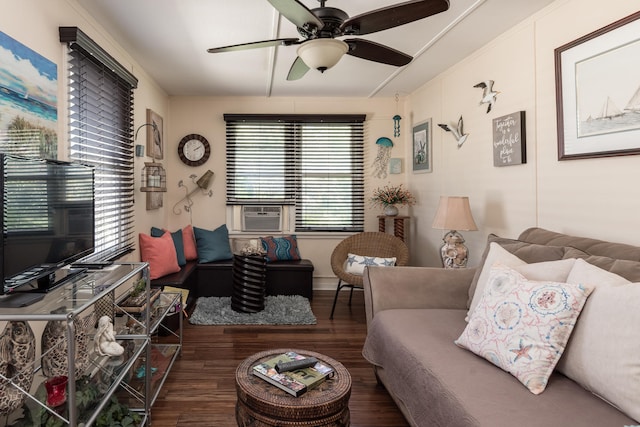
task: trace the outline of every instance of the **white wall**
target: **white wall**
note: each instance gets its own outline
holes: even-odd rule
[[[410,117],[414,125],[430,117],[433,121],[433,174],[406,174],[409,188],[418,194],[418,205],[413,208],[412,215],[416,218],[411,248],[415,265],[440,266],[439,249],[443,232],[430,227],[440,195],[465,195],[470,197],[471,206],[479,231],[463,233],[470,251],[470,265],[477,265],[489,232],[515,238],[525,227],[538,226],[561,232],[640,245],[638,208],[640,204],[640,188],[633,178],[638,176],[640,157],[634,156],[565,161],[559,162],[557,156],[554,57],[555,48],[637,11],[637,4],[623,0],[603,2],[592,0],[562,0],[555,3],[510,30],[420,88],[407,99],[405,116]],[[505,167],[494,167],[492,153],[492,119],[521,110],[526,112],[527,164]],[[482,91],[472,86],[488,78],[495,81],[494,89],[501,91],[492,111],[487,115],[486,105],[478,106]],[[456,121],[461,114],[464,120],[465,132],[470,133],[466,142],[459,150],[452,136],[439,128],[436,124]],[[410,143],[408,139],[405,145],[409,157]]]

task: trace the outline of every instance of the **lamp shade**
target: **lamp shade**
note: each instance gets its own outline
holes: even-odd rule
[[[470,207],[468,197],[453,197],[441,196],[436,214],[432,226],[434,229],[472,231],[477,230],[477,227],[473,218]]]
[[[349,49],[348,44],[341,40],[326,38],[320,38],[307,41],[300,46],[297,51],[298,55],[309,68],[318,70],[322,72],[334,66]]]

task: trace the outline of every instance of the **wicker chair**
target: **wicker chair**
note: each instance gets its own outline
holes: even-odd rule
[[[338,284],[334,299],[330,317],[332,319],[340,290],[345,287],[350,287],[349,306],[351,302],[354,288],[363,288],[363,277],[358,275],[347,273],[344,268],[349,253],[365,256],[371,256],[388,258],[389,257],[397,257],[396,266],[402,266],[407,265],[409,260],[409,251],[407,246],[401,239],[390,234],[379,232],[363,232],[351,236],[339,243],[333,251],[331,257],[331,266],[334,273],[338,278]]]

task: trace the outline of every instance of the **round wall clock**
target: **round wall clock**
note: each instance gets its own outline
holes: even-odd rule
[[[199,166],[205,163],[209,158],[211,152],[210,145],[206,138],[197,134],[190,134],[181,139],[178,148],[178,155],[183,163],[189,166]]]

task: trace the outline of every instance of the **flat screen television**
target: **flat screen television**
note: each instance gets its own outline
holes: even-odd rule
[[[3,285],[0,289],[0,295],[25,290],[38,290],[45,291],[56,285],[56,273],[64,266],[93,253],[95,234],[94,169],[82,164],[51,160],[29,159],[0,153],[0,167],[1,217],[2,239],[0,247],[0,275],[3,279]]]

